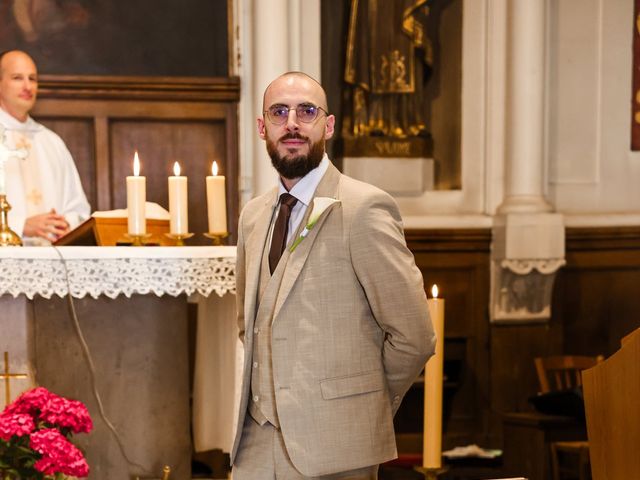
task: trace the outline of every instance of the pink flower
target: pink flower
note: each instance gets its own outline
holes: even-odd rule
[[[43,473],[48,478],[61,476],[86,477],[89,473],[89,467],[81,451],[66,438],[72,433],[89,432],[93,425],[87,409],[81,402],[64,398],[54,394],[41,386],[24,393],[4,410],[0,415],[0,445],[3,464],[21,470],[24,478],[41,477]]]
[[[42,455],[42,458],[35,463],[35,469],[47,475],[53,475],[57,473],[79,477],[87,477],[89,473],[89,468],[84,457],[78,448],[71,443],[56,429],[51,428],[40,430],[31,434],[30,443],[30,447]]]
[[[42,409],[42,408],[53,394],[43,387],[38,387],[23,393],[11,404],[6,407],[4,411],[6,413],[27,413],[33,415]]]
[[[57,426],[69,428],[75,433],[88,433],[94,428],[86,406],[82,402],[75,400],[71,400],[55,395],[51,395],[41,411],[40,418],[46,422]]]
[[[6,411],[0,414],[0,439],[8,442],[14,435],[19,436],[28,435],[35,430],[35,425],[33,419],[30,415],[22,413],[6,413]]]

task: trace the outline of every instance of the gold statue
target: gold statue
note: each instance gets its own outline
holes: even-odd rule
[[[433,0],[352,0],[346,53],[345,80],[350,86],[343,122],[343,134],[345,138],[353,137],[382,136],[403,139],[409,137],[429,137],[424,114],[423,86],[430,73],[432,62],[432,48],[426,34],[429,5]]]

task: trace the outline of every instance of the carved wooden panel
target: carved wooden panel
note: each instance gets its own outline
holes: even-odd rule
[[[216,78],[95,77],[42,76],[39,100],[33,113],[35,118],[41,120],[64,139],[72,153],[93,210],[107,210],[126,207],[125,177],[132,174],[133,151],[138,150],[142,161],[142,175],[147,176],[147,199],[168,208],[167,177],[171,175],[174,161],[180,161],[184,173],[189,179],[190,231],[200,234],[207,230],[205,177],[210,174],[211,162],[217,159],[221,175],[226,175],[228,227],[231,235],[227,243],[234,244],[238,211],[237,103],[239,99],[239,82],[237,78],[222,79]],[[197,234],[190,244],[206,244],[207,240]]]

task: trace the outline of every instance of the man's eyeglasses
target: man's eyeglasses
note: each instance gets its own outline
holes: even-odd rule
[[[273,124],[282,125],[287,122],[290,110],[295,110],[297,120],[303,123],[311,123],[315,121],[321,111],[328,115],[328,112],[321,107],[315,105],[310,103],[303,103],[294,107],[290,107],[285,105],[273,105],[267,110],[263,112]]]

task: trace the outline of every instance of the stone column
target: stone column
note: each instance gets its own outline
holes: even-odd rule
[[[508,34],[506,117],[506,160],[505,197],[498,209],[493,228],[491,318],[493,322],[535,322],[546,321],[551,317],[550,306],[552,290],[556,272],[564,263],[564,228],[562,215],[553,212],[553,207],[544,197],[544,153],[545,21],[545,1],[508,0],[507,30]]]
[[[497,212],[504,214],[515,212],[547,212],[553,209],[543,196],[544,123],[545,7],[545,1],[531,1],[509,0],[508,35],[506,115],[507,120],[506,143],[506,172],[505,199]]]

